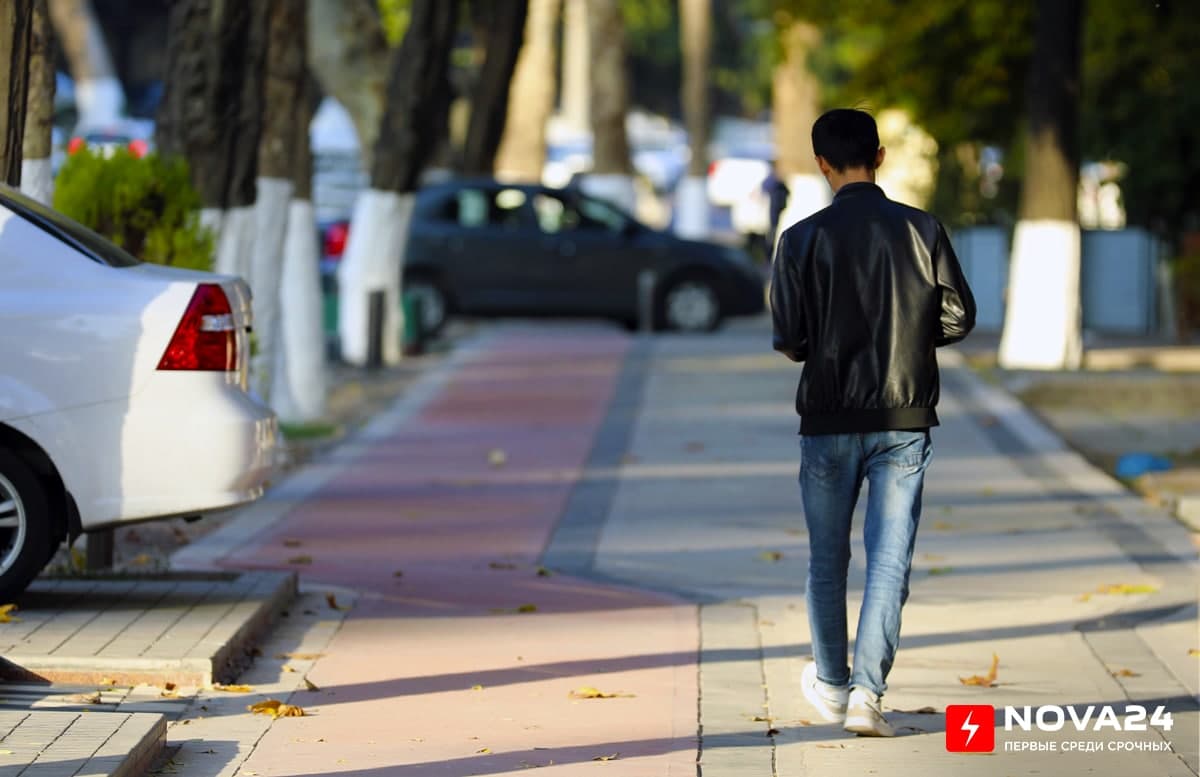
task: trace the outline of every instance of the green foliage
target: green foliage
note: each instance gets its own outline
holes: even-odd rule
[[[411,15],[411,0],[377,0],[384,34],[389,45],[394,47],[399,45],[408,27]]]
[[[191,269],[211,270],[214,245],[213,236],[199,223],[200,197],[192,185],[186,163],[182,160],[165,161],[155,153],[139,158],[126,149],[119,149],[108,157],[85,148],[69,156],[55,182],[54,205],[56,209],[112,241],[143,261]]]

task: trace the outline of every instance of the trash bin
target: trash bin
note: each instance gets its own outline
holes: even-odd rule
[[[417,355],[424,353],[427,339],[423,324],[423,301],[420,296],[412,293],[404,293],[402,300],[402,306],[404,323],[403,332],[403,346],[405,355]]]

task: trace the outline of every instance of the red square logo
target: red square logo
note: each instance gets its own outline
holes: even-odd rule
[[[948,752],[993,752],[995,744],[994,707],[990,705],[949,705],[946,709],[945,745]]]

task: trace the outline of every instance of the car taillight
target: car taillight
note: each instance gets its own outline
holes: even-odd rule
[[[714,175],[718,167],[718,162],[714,161],[709,164],[707,173],[710,177]]]
[[[215,284],[200,284],[196,289],[178,326],[158,366],[160,370],[214,371],[234,371],[237,366],[237,343],[234,319],[229,301],[222,288]]]
[[[339,258],[343,255],[348,237],[348,224],[340,222],[332,224],[326,231],[324,238],[324,254],[326,257]]]

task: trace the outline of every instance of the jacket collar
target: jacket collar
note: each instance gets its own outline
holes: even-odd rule
[[[853,196],[857,194],[875,194],[880,196],[884,195],[883,191],[879,186],[874,183],[868,182],[854,182],[844,185],[834,196],[834,201],[840,199]]]

